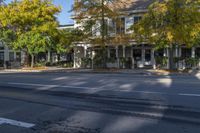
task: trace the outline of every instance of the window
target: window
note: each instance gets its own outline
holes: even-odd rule
[[[116,31],[116,22],[114,20],[110,20],[108,21],[108,25],[109,35],[113,36],[111,35],[115,35]]]
[[[142,56],[142,50],[140,49],[134,49],[133,52],[133,56],[135,61],[140,61]]]
[[[182,57],[186,58],[191,57],[191,51],[192,53],[191,48],[182,48],[182,52],[181,53]]]
[[[163,57],[164,55],[164,51],[165,53],[164,49],[159,49],[155,51],[154,56],[157,57]]]
[[[9,61],[14,61],[14,52],[10,52],[9,55]]]
[[[0,52],[0,61],[4,61],[4,52]]]
[[[16,61],[19,61],[20,63],[21,59],[21,52],[17,52],[16,55]]]
[[[110,57],[112,58],[116,58],[116,49],[110,49]]]
[[[130,30],[130,29],[134,22],[134,17],[132,16],[128,17],[126,19],[126,33],[132,33]]]
[[[200,48],[196,48],[195,52],[196,56],[196,57],[200,57]]]
[[[117,27],[116,29],[117,33],[117,34],[121,34],[125,33],[125,18],[122,18],[118,19],[116,23]]]
[[[136,23],[143,18],[140,16],[134,16],[134,23]]]

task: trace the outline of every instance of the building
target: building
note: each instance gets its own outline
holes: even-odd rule
[[[115,59],[115,61],[109,62],[107,63],[107,67],[120,68],[156,68],[157,63],[158,64],[156,60],[160,58],[166,59],[168,60],[166,64],[164,64],[163,68],[169,68],[169,50],[168,48],[155,51],[152,45],[145,43],[141,44],[137,44],[137,43],[133,41],[131,42],[130,40],[129,44],[124,44],[120,46],[113,46],[111,45],[107,46],[107,57]],[[127,16],[122,16],[120,17],[122,24],[123,29],[120,30],[126,34],[130,34],[131,31],[129,29],[131,25],[135,23],[141,19],[143,14],[147,11],[148,6],[154,2],[154,0],[137,0],[135,4],[131,4],[131,0],[130,1],[130,5],[126,5],[128,6],[121,11]],[[174,58],[176,58],[180,60],[175,63],[178,69],[184,69],[188,67],[191,67],[191,64],[187,62],[186,58],[200,58],[200,47],[195,47],[191,48],[183,47],[185,46],[179,47],[177,46],[174,50]],[[93,59],[95,55],[95,51],[91,51],[91,46],[92,45],[83,43],[78,43],[74,49],[74,66],[75,68],[79,68],[84,67],[83,58],[89,58]],[[112,34],[116,35],[119,29],[120,28],[115,25],[115,30],[111,32],[113,33]],[[107,19],[108,25],[110,25],[109,23],[113,24],[111,19]],[[119,61],[124,58],[125,59],[127,63],[120,63],[123,61]],[[199,63],[197,63],[196,67],[199,67]],[[107,31],[110,33],[111,31]]]
[[[22,58],[23,56],[23,52],[15,51],[14,51],[10,49],[9,48],[9,47],[2,42],[0,42],[0,68],[6,68],[11,67],[9,68],[14,67],[20,67],[23,62]]]
[[[0,68],[18,68],[22,66],[25,62],[25,60],[26,56],[24,52],[20,51],[15,51],[8,47],[5,43],[1,42],[0,43]],[[55,51],[46,51],[48,52],[40,53],[34,58],[39,62],[48,62],[55,63],[59,61],[72,61],[73,59],[73,54],[69,53],[57,54],[57,52]],[[73,23],[68,25],[61,25],[57,28],[61,30],[66,29],[73,29],[74,27]]]

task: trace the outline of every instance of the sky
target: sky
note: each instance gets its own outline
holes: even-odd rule
[[[60,23],[60,25],[73,24],[73,20],[71,18],[70,20],[71,12],[69,12],[71,9],[73,2],[73,0],[53,0],[55,5],[58,5],[62,7],[62,11],[61,12],[58,16],[58,20]],[[8,3],[12,1],[13,0],[5,0],[6,3]]]

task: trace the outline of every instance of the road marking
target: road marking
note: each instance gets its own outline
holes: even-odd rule
[[[39,84],[25,83],[17,83],[11,82],[7,84],[18,85],[32,86],[36,86],[41,87],[44,89],[43,87],[51,87],[49,88],[53,87],[51,88],[55,87],[68,88],[84,89],[94,90],[97,89],[97,90],[103,87],[98,87],[94,88],[90,87],[84,87],[74,86],[70,86],[62,85],[64,86],[60,85],[62,86],[56,85]],[[164,92],[148,91],[130,91],[130,93],[140,93],[149,94],[153,94],[168,95],[173,95],[192,97],[200,97],[200,94],[196,94],[184,93],[170,93]],[[125,90],[116,90],[122,92]],[[40,88],[37,89],[40,90]]]
[[[35,124],[23,122],[9,119],[4,118],[0,118],[0,125],[5,124],[9,124],[9,125],[21,127],[26,128],[31,128],[35,126]]]
[[[196,94],[184,93],[171,93],[159,92],[155,92],[151,91],[153,92],[147,91],[132,91],[129,93],[133,92],[131,93],[139,93],[150,94],[154,94],[167,95],[176,95],[181,96],[194,97],[200,97],[200,94]],[[119,90],[122,91],[124,90]]]
[[[183,94],[185,93],[181,94],[181,93],[178,95],[185,96],[196,97],[200,97],[200,94]]]
[[[45,87],[52,87],[52,88],[56,87],[67,88],[71,88],[84,89],[94,89],[91,87],[87,87],[73,86],[59,85],[54,85],[40,84],[24,83],[18,83],[10,82],[7,84],[15,85],[19,85],[32,86]]]

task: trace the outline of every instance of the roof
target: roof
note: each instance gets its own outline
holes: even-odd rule
[[[69,24],[65,25],[59,25],[58,29],[73,29],[74,28],[74,24]]]
[[[69,24],[65,25],[59,25],[59,27],[71,27],[75,25],[73,24]]]
[[[119,9],[120,7],[120,10],[125,11],[141,10],[145,10],[148,9],[149,6],[156,1],[158,0],[155,0],[116,0],[115,4],[111,3],[113,4],[110,4],[111,7],[115,9]],[[161,0],[159,0],[159,1],[163,1]]]

